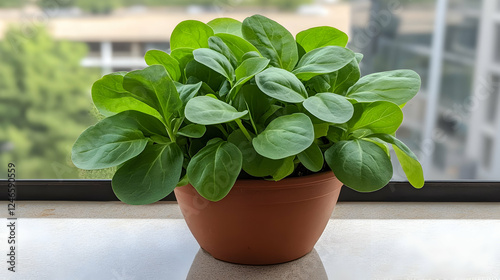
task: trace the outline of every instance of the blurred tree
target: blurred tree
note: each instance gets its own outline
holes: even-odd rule
[[[17,28],[9,28],[0,44],[0,142],[5,144],[2,146],[10,149],[0,149],[0,166],[6,167],[8,162],[14,162],[18,168],[17,175],[21,178],[78,178],[79,170],[71,164],[70,154],[72,144],[83,130],[97,120],[90,112],[92,107],[90,95],[90,88],[93,81],[99,77],[99,72],[81,67],[79,62],[86,54],[86,45],[79,43],[54,40],[43,27],[36,27],[28,34]],[[6,168],[0,168],[0,178],[4,178]]]
[[[28,0],[3,0],[1,1],[0,2],[0,8],[8,8],[21,7],[28,3]]]

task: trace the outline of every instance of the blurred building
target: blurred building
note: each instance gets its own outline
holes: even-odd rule
[[[150,8],[138,6],[118,9],[107,15],[87,15],[73,9],[57,9],[45,11],[32,7],[26,7],[20,10],[0,10],[0,40],[7,25],[14,22],[26,24],[38,18],[41,23],[46,23],[55,38],[64,39],[86,43],[89,48],[89,56],[82,61],[83,66],[101,68],[106,73],[117,71],[128,71],[146,66],[143,58],[146,51],[152,49],[169,50],[169,37],[176,25],[183,20],[192,19],[207,22],[217,17],[231,17],[241,21],[246,17],[256,13],[262,14],[275,20],[287,28],[294,34],[311,27],[326,25],[333,26],[349,34],[350,27],[350,5],[346,3],[325,3],[300,7],[296,12],[285,12],[274,9],[268,9],[243,7],[239,8],[225,5],[207,8],[194,6],[180,7],[162,7]]]
[[[365,54],[362,66],[363,74],[379,71],[407,68],[417,71],[422,76],[422,89],[415,99],[405,108],[405,120],[398,134],[416,152],[423,163],[427,179],[500,179],[500,102],[499,98],[500,70],[500,0],[435,0],[431,1],[385,0],[353,0],[352,13],[352,34],[350,47]]]

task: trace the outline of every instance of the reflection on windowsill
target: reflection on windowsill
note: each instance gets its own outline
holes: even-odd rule
[[[196,280],[201,279],[205,280],[226,279],[260,279],[264,280],[271,279],[287,279],[292,278],[309,279],[328,279],[326,272],[320,257],[315,249],[303,257],[294,261],[276,265],[258,266],[240,265],[217,260],[204,250],[200,248],[194,259],[187,277],[188,280]]]

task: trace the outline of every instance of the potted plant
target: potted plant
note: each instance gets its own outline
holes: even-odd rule
[[[316,27],[299,32],[296,37],[276,22],[261,15],[254,15],[241,22],[228,18],[219,18],[207,23],[191,20],[181,22],[171,34],[171,54],[156,50],[148,51],[145,56],[148,67],[137,71],[112,73],[95,82],[92,88],[92,98],[96,107],[106,118],[84,131],[73,146],[72,159],[76,166],[83,169],[97,169],[119,166],[112,180],[113,191],[120,200],[129,204],[148,204],[158,201],[174,191],[189,227],[202,247],[218,259],[247,264],[266,264],[283,262],[299,258],[311,250],[323,231],[336,203],[342,184],[360,192],[376,191],[388,184],[393,172],[388,145],[392,146],[410,183],[418,189],[424,185],[422,169],[416,157],[394,134],[403,121],[402,107],[419,91],[420,77],[410,69],[377,73],[361,77],[359,66],[362,55],[345,48],[348,39],[346,34],[332,27]]]

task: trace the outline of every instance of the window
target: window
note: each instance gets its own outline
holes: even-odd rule
[[[206,22],[215,17],[224,16],[242,18],[248,13],[282,10],[274,18],[295,34],[308,27],[324,25],[335,26],[350,35],[349,47],[366,55],[361,64],[363,74],[402,68],[412,69],[420,74],[422,81],[421,93],[404,108],[405,118],[398,135],[425,162],[427,179],[500,179],[500,173],[488,172],[500,159],[493,151],[500,150],[499,119],[500,51],[500,25],[495,17],[484,16],[482,7],[484,0],[449,0],[444,20],[436,10],[437,1],[399,1],[400,5],[391,5],[392,1],[378,0],[334,1],[320,0],[311,5],[309,1],[270,1],[266,8],[249,11],[245,0],[230,4],[223,1],[177,1],[174,7],[148,8],[149,1],[124,1],[111,12],[87,7],[79,7],[82,14],[63,13],[57,18],[48,18],[51,28],[34,33],[24,44],[32,44],[13,49],[12,45],[0,44],[1,66],[0,101],[0,162],[2,166],[11,161],[19,163],[20,178],[53,179],[109,179],[114,170],[88,171],[77,170],[71,163],[70,152],[72,143],[83,130],[101,118],[92,106],[89,92],[93,82],[103,74],[116,71],[128,71],[146,66],[143,57],[148,50],[156,49],[168,52],[170,48],[169,35],[177,23],[190,17]],[[481,77],[493,77],[488,86],[488,97],[476,99],[475,90],[482,84]],[[435,44],[436,26],[443,26],[443,44],[437,53]],[[13,30],[1,29],[0,42],[11,36],[26,36]],[[0,9],[0,27],[7,21],[7,12]],[[429,112],[430,104],[437,95],[437,106],[435,112]],[[493,32],[481,39],[481,28],[486,27]],[[23,66],[28,55],[41,59]],[[217,6],[210,8],[186,8],[195,2],[203,6]],[[8,17],[8,21],[21,24],[24,19]],[[395,172],[394,180],[405,179],[402,174]],[[103,22],[116,32],[103,30]],[[5,171],[0,169],[0,175],[4,177]],[[152,28],[134,28],[146,25]],[[79,20],[67,20],[75,16]],[[144,5],[141,9],[133,4]],[[428,148],[429,139],[433,148]],[[8,116],[1,115],[8,110]],[[483,50],[494,49],[489,53]]]

